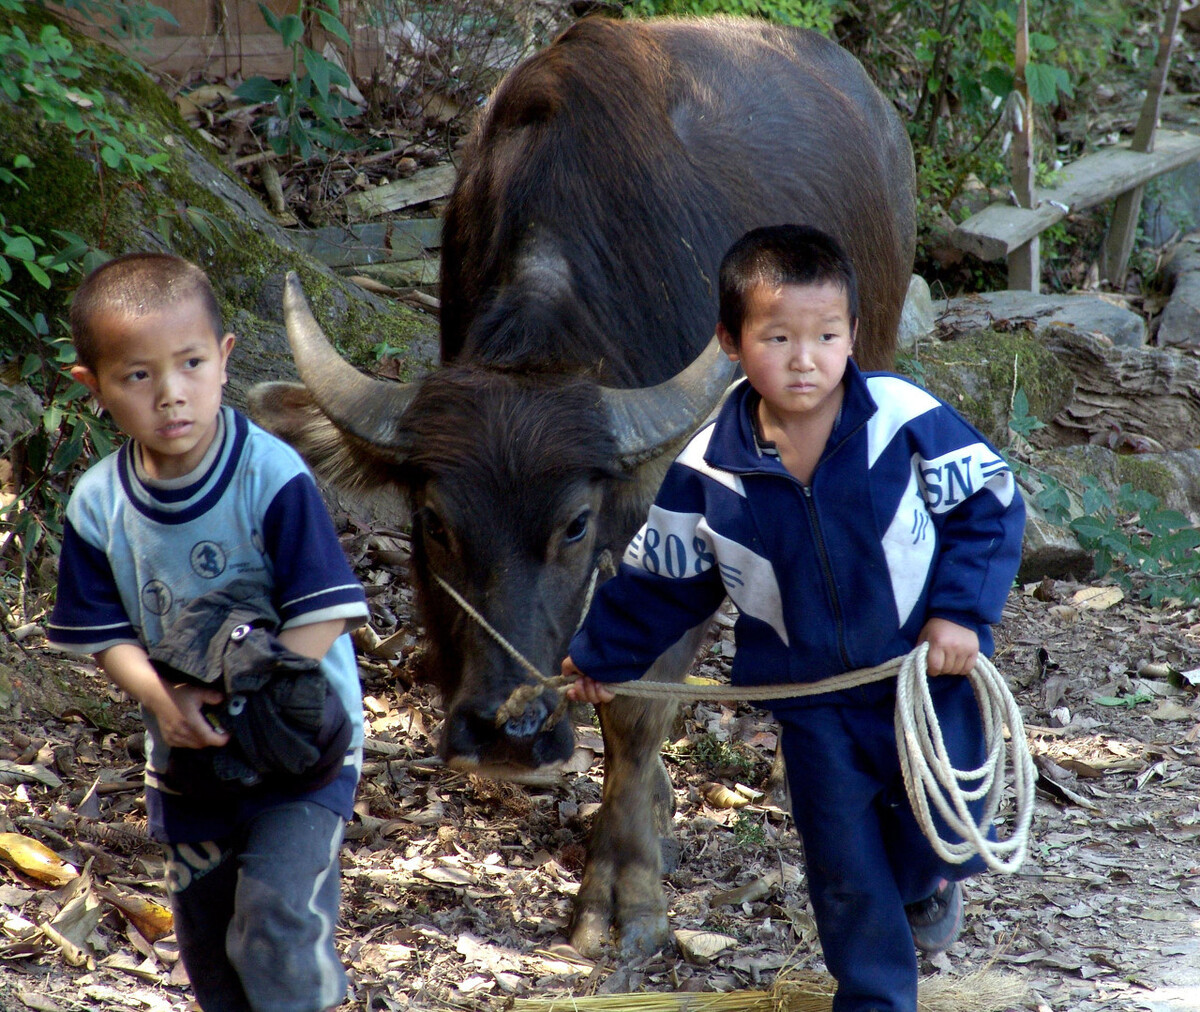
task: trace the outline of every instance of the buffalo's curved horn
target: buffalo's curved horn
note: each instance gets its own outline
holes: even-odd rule
[[[736,371],[736,365],[726,357],[715,335],[710,343],[692,363],[670,379],[652,387],[628,389],[604,387],[601,394],[609,414],[611,431],[618,443],[618,457],[624,467],[632,467],[659,454],[697,429],[717,405]]]
[[[295,363],[300,376],[316,403],[334,425],[343,432],[373,447],[396,450],[407,449],[407,441],[399,420],[416,392],[415,385],[373,379],[346,362],[327,339],[312,313],[296,273],[290,270],[285,277],[283,300],[284,320]]]

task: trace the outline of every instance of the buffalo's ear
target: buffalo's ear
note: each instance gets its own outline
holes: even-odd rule
[[[337,428],[322,411],[304,384],[285,382],[266,382],[253,386],[247,394],[248,415],[259,425],[293,446],[305,459],[320,478],[342,487],[356,489],[375,489],[398,482],[398,455],[395,451],[384,453]]]

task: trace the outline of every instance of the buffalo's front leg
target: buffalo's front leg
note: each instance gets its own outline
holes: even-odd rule
[[[670,833],[674,804],[673,791],[659,752],[677,711],[675,705],[620,697],[599,709],[605,747],[603,796],[590,837],[587,863],[577,898],[571,929],[572,945],[583,954],[596,957],[610,938],[612,926],[616,925],[624,955],[646,955],[663,946],[670,937],[662,884],[662,837]],[[703,637],[704,625],[689,633],[659,659],[645,678],[656,680],[679,680]]]

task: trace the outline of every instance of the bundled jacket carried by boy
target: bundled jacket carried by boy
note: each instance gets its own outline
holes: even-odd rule
[[[192,794],[226,793],[267,786],[311,790],[332,780],[341,768],[351,736],[351,725],[343,706],[320,669],[318,660],[289,651],[276,636],[279,618],[258,583],[238,579],[190,601],[148,654],[156,670],[166,680],[213,686],[225,692],[225,700],[205,710],[216,728],[230,733],[230,741],[220,748],[171,749],[165,780],[175,789]]]

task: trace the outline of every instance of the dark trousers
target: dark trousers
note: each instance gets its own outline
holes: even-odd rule
[[[917,960],[904,906],[932,895],[940,879],[959,880],[986,867],[978,856],[958,866],[940,860],[917,825],[902,782],[894,729],[894,698],[876,704],[797,707],[778,711],[794,817],[803,842],[809,891],[826,965],[838,984],[832,1012],[916,1012]],[[957,769],[976,769],[986,758],[979,710],[968,679],[945,675],[933,681],[937,712],[951,759]],[[970,806],[977,820],[985,802]]]
[[[338,814],[311,802],[296,802],[262,811],[228,840],[168,846],[168,883],[181,955],[197,1002],[205,1012],[321,1012],[342,1002],[347,980],[333,943],[340,902],[338,854],[345,824]]]

